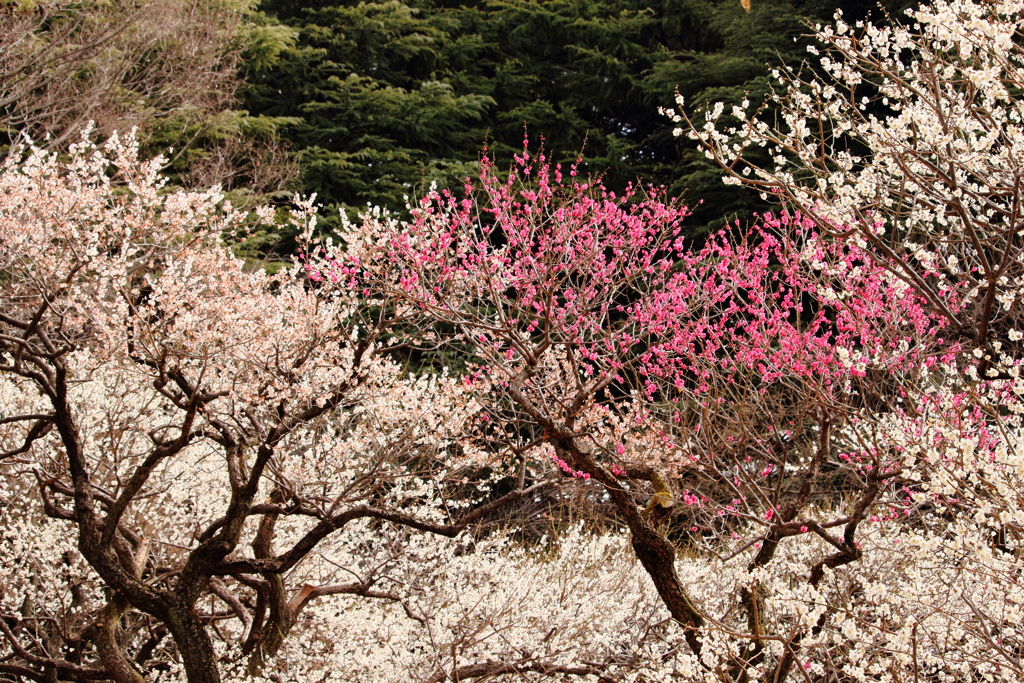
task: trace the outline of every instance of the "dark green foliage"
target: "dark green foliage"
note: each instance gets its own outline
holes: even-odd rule
[[[657,108],[674,106],[677,89],[690,107],[712,100],[760,102],[767,88],[768,64],[800,62],[806,53],[804,19],[830,20],[834,8],[820,0],[754,0],[748,13],[737,0],[487,0],[471,1],[421,0],[316,4],[311,0],[265,0],[263,11],[299,32],[295,45],[282,51],[273,67],[249,63],[247,108],[255,114],[300,119],[284,133],[299,155],[304,190],[315,193],[333,215],[346,210],[351,215],[368,203],[402,211],[405,195],[418,196],[430,182],[453,187],[474,170],[484,144],[494,158],[505,159],[522,148],[524,134],[563,160],[585,154],[584,172],[602,177],[605,185],[617,190],[634,181],[666,186],[672,195],[685,197],[695,211],[690,223],[693,234],[722,227],[728,221],[767,207],[748,191],[723,185],[718,172],[684,140],[672,136],[672,124]],[[863,2],[847,2],[846,15],[859,18],[869,11]]]

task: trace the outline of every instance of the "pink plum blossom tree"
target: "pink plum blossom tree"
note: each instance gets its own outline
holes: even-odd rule
[[[883,424],[897,416],[912,420],[922,412],[931,371],[954,364],[958,346],[945,341],[946,319],[928,308],[928,301],[892,273],[897,265],[872,259],[861,246],[835,241],[803,215],[764,216],[743,238],[720,233],[693,249],[680,236],[686,208],[661,199],[656,190],[615,195],[524,151],[504,182],[485,158],[476,201],[437,191],[424,198],[409,225],[372,217],[350,236],[346,249],[305,265],[318,278],[330,273],[342,288],[359,290],[399,316],[417,316],[433,327],[425,343],[460,354],[471,369],[466,379],[491,426],[484,437],[513,459],[532,461],[534,468],[586,481],[611,502],[663,604],[683,630],[690,652],[704,658],[707,638],[727,654],[716,675],[746,681],[756,668],[764,680],[783,680],[799,660],[800,641],[824,628],[828,613],[787,634],[769,629],[763,577],[786,542],[814,543],[819,550],[804,557],[807,590],[817,589],[827,572],[861,559],[861,525],[912,507],[906,485],[907,463],[900,447],[878,437]],[[697,603],[676,568],[678,529],[663,525],[673,508],[684,522],[687,546],[706,552],[745,555],[748,578],[739,594],[743,614],[714,614]],[[959,288],[945,292],[945,305],[956,312],[964,305]],[[769,657],[768,640],[781,646]]]

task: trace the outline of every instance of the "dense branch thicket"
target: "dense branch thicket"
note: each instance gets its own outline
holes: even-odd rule
[[[54,151],[65,151],[88,124],[100,135],[137,128],[141,145],[152,154],[169,150],[166,169],[180,185],[209,187],[215,185],[258,193],[277,191],[293,170],[275,132],[286,119],[252,116],[240,109],[241,62],[268,66],[293,38],[287,28],[269,22],[244,2],[157,0],[142,2],[117,0],[107,3],[52,2],[7,3],[0,14],[0,150],[5,153],[28,140]]]

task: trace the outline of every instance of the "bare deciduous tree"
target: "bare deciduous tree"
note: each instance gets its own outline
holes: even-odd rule
[[[252,38],[285,44],[290,38],[287,30],[253,32],[247,18],[252,8],[245,2],[158,0],[139,2],[117,0],[110,3],[11,3],[0,10],[0,125],[13,148],[28,139],[48,149],[63,150],[89,125],[101,136],[138,127],[141,143],[153,153],[173,148],[167,161],[186,185],[244,187],[257,193],[277,190],[293,171],[274,135],[275,120],[249,117],[237,108],[240,84],[239,61]]]

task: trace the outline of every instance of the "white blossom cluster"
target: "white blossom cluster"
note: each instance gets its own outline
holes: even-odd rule
[[[968,505],[932,505],[926,495],[942,485],[924,486],[911,514],[874,522],[862,536],[862,560],[830,572],[816,589],[806,584],[806,567],[828,553],[826,545],[810,536],[785,544],[770,567],[748,572],[751,549],[727,560],[693,549],[683,551],[676,568],[712,621],[704,630],[704,651],[698,659],[685,649],[681,627],[672,623],[622,534],[592,535],[575,526],[553,535],[545,544],[526,546],[505,536],[439,540],[372,523],[359,523],[328,543],[288,576],[293,585],[339,580],[338,574],[375,567],[397,600],[339,596],[322,598],[308,607],[278,657],[261,678],[247,675],[236,648],[245,628],[236,618],[219,623],[226,681],[367,681],[450,680],[463,667],[499,662],[524,669],[494,677],[498,680],[540,681],[558,668],[594,670],[576,679],[594,681],[611,674],[624,681],[706,680],[710,672],[731,667],[747,625],[739,607],[740,589],[757,581],[766,597],[765,649],[779,657],[787,639],[803,628],[811,632],[800,641],[799,665],[811,676],[837,675],[856,682],[926,674],[932,680],[957,681],[978,672],[993,681],[1019,681],[1024,589],[1020,583],[1022,561],[1019,540],[997,548],[993,540],[1004,520],[1021,520],[1021,462],[983,461],[968,475],[999,488],[999,472],[1017,487],[1003,489],[1011,498],[977,492]],[[4,578],[3,611],[17,612],[26,598],[71,626],[81,609],[76,601],[103,601],[96,578],[74,553],[67,523],[47,521],[5,479],[4,554],[15,558]],[[173,668],[155,675],[155,680],[185,680],[183,670]],[[768,672],[754,664],[749,672],[759,681]],[[301,529],[281,530],[283,543]]]
[[[382,324],[358,304],[354,291],[317,291],[300,266],[273,274],[251,268],[220,243],[221,235],[239,220],[217,193],[163,192],[159,160],[140,162],[134,140],[113,138],[101,150],[83,141],[66,161],[41,151],[10,155],[0,176],[0,338],[0,511],[4,564],[0,658],[17,660],[14,675],[38,675],[38,667],[57,666],[72,676],[95,675],[94,666],[116,666],[119,656],[104,650],[98,632],[121,609],[116,590],[171,593],[197,553],[223,532],[224,563],[263,561],[277,553],[296,565],[322,540],[317,524],[343,539],[347,522],[368,515],[400,518],[416,529],[444,528],[489,491],[495,477],[466,480],[466,467],[484,465],[484,454],[463,439],[480,409],[459,379],[440,373],[408,374],[402,362],[380,354],[374,339]],[[274,622],[254,623],[255,589],[224,571],[203,587],[195,619],[204,619],[219,647],[230,641],[217,623],[238,619],[241,637],[279,628]],[[169,635],[141,612],[129,610],[116,624],[122,648],[143,672],[174,670],[180,660]],[[320,565],[318,589],[371,592],[383,569],[360,564]],[[310,229],[316,216],[307,202],[290,219]],[[280,591],[294,590],[289,572]],[[235,638],[229,646],[236,655],[243,644]],[[225,532],[231,513],[241,521]]]
[[[834,26],[813,27],[821,48],[811,47],[822,73],[781,67],[773,72],[776,85],[767,103],[756,106],[746,100],[731,107],[719,102],[700,113],[688,114],[684,102],[668,113],[680,125],[675,134],[691,137],[726,171],[726,183],[743,184],[788,203],[816,221],[827,232],[870,248],[892,264],[893,271],[982,347],[996,337],[1015,342],[1021,338],[1018,314],[1021,298],[1021,176],[1024,158],[1024,102],[1018,93],[1024,84],[1024,50],[1021,46],[1020,3],[942,0],[908,12],[909,21],[898,25],[846,24],[838,13]],[[760,147],[769,153],[773,163],[759,166],[746,151]]]

